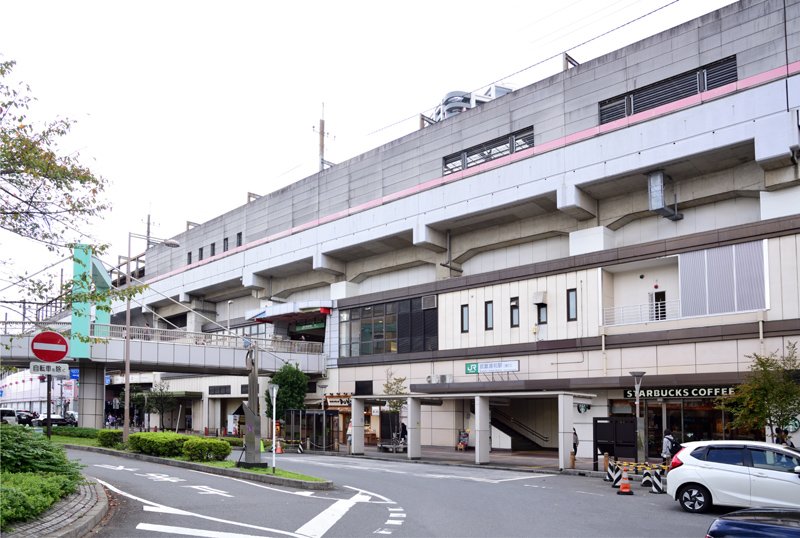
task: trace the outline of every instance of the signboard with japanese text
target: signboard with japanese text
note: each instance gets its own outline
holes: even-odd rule
[[[31,362],[29,366],[32,374],[37,375],[50,375],[57,378],[69,378],[69,364],[35,362]]]
[[[519,360],[513,360],[511,361],[498,361],[475,363],[466,363],[465,368],[465,374],[481,374],[494,373],[517,372],[519,371]]]

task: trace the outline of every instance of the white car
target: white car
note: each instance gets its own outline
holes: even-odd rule
[[[680,504],[685,511],[696,513],[706,512],[713,505],[741,507],[788,507],[797,508],[800,504],[800,452],[795,449],[769,443],[753,441],[699,441],[682,443],[682,448],[672,459],[667,477],[667,493]]]

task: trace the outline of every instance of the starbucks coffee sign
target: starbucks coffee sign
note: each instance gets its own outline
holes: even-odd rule
[[[725,387],[680,387],[658,388],[642,388],[640,391],[640,398],[714,398],[722,396],[732,395],[735,391],[735,386],[727,386]],[[624,398],[635,399],[636,395],[635,389],[624,389]]]

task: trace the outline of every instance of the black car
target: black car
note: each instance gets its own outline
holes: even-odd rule
[[[17,423],[21,425],[26,425],[31,426],[33,420],[37,417],[31,412],[22,410],[18,410],[16,413],[17,419]]]
[[[744,537],[753,538],[782,538],[793,537],[800,538],[800,509],[774,508],[750,508],[732,512],[717,518],[711,525],[706,534],[706,538]]]
[[[76,424],[73,418],[69,417],[64,417],[60,415],[55,414],[51,414],[49,421],[52,426],[75,426]],[[47,425],[48,421],[45,415],[36,418],[32,420],[32,425],[38,427]]]

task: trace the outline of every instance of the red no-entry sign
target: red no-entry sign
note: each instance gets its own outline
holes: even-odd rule
[[[69,345],[66,339],[58,333],[50,331],[46,331],[35,335],[31,341],[31,350],[35,357],[46,362],[57,362],[66,357],[69,349]]]

